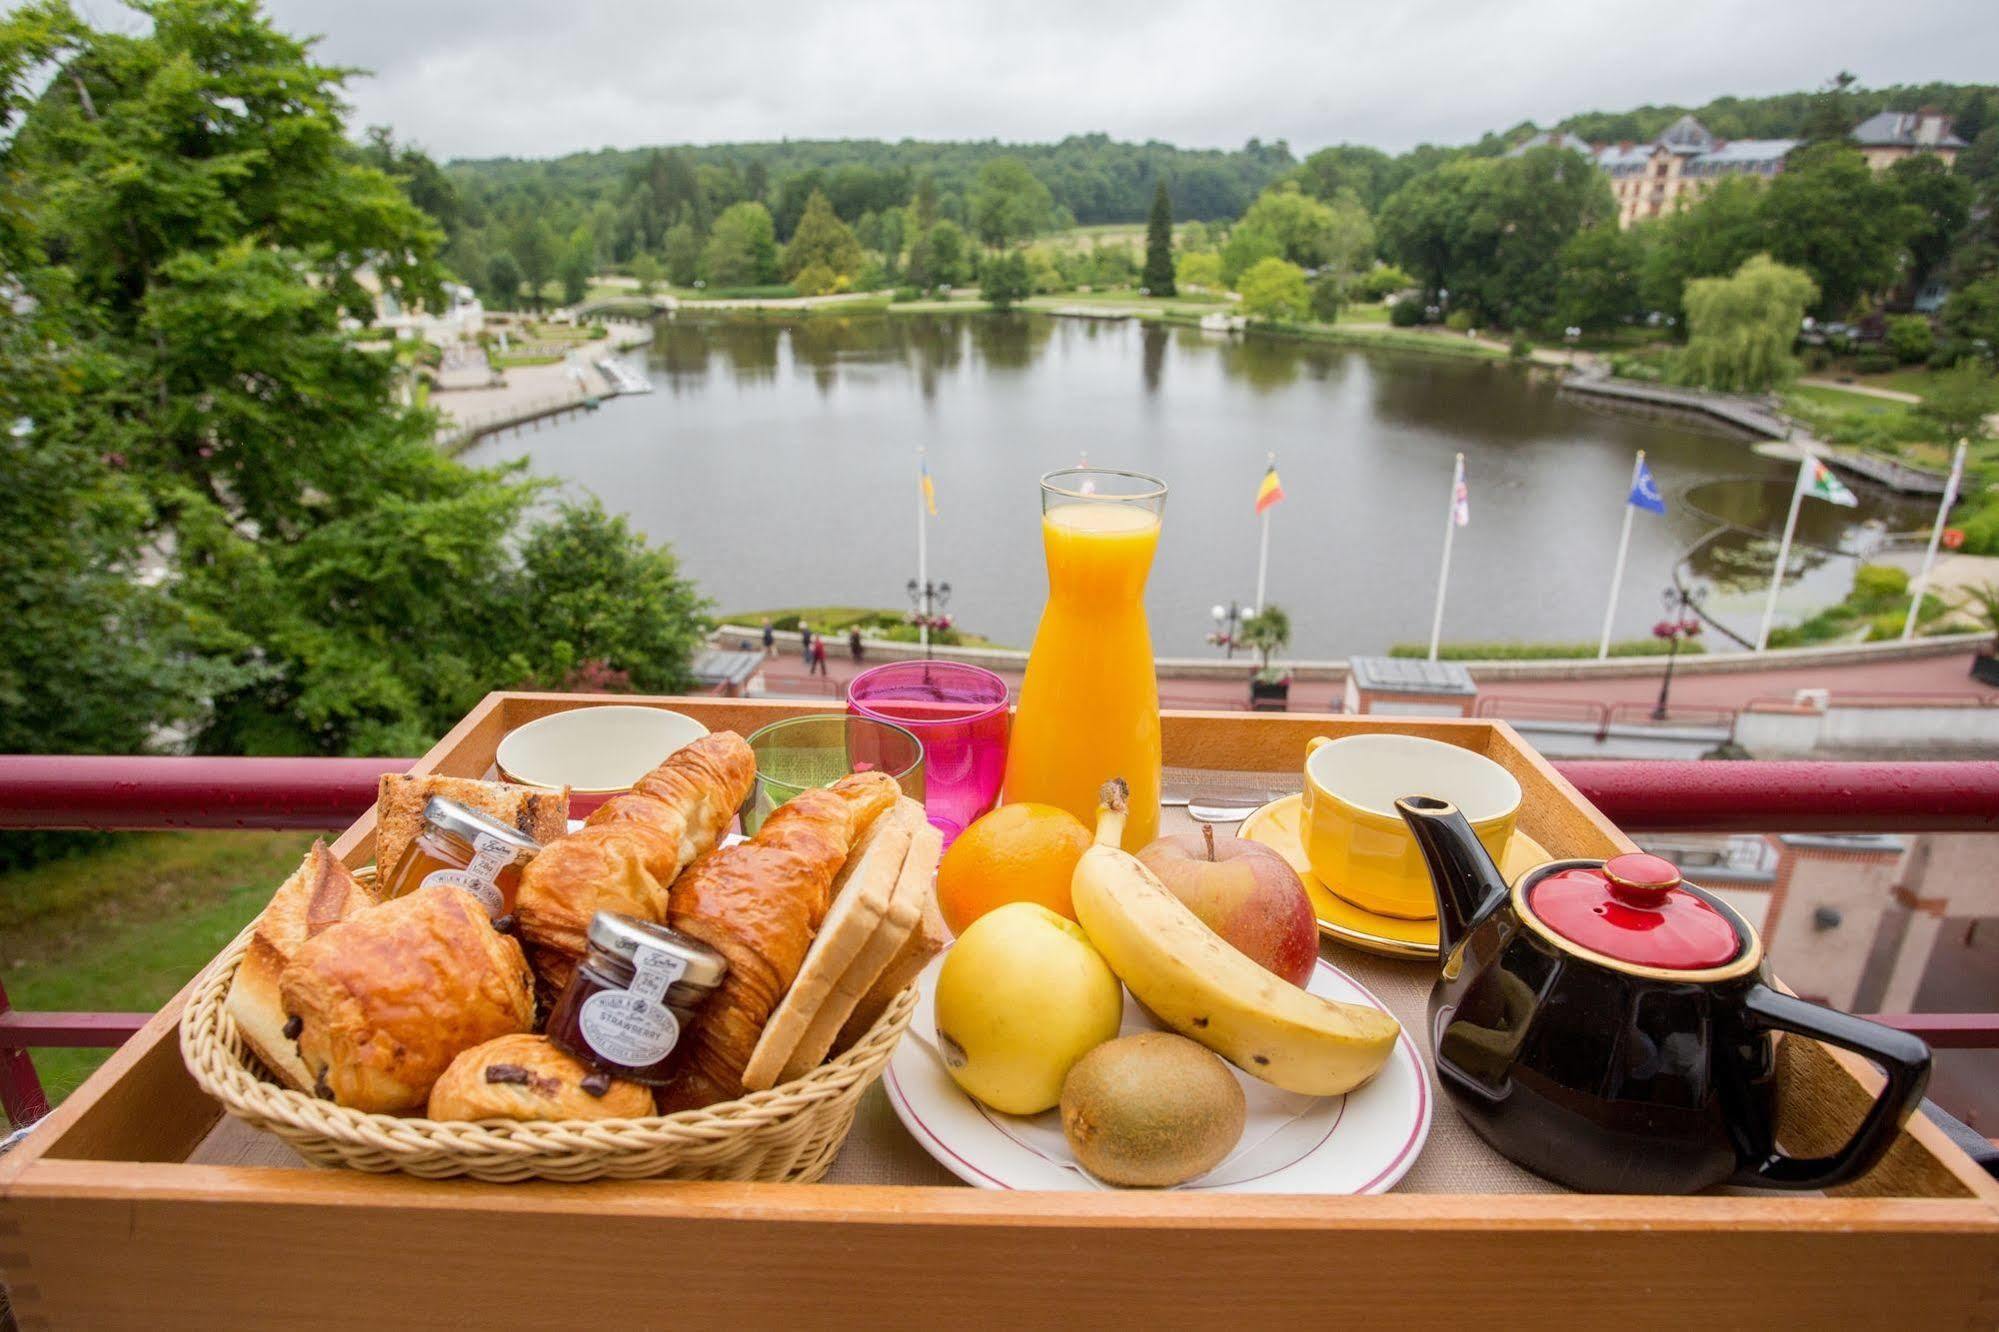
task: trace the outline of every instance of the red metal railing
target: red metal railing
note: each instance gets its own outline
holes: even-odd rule
[[[1555,765],[1606,817],[1632,832],[1999,832],[1999,762],[1882,763],[1635,761],[1578,761]],[[414,760],[30,756],[0,756],[0,828],[134,830],[201,828],[250,829],[332,829],[348,823],[372,805],[381,773],[406,771]],[[0,1103],[16,1124],[38,1119],[48,1108],[27,1050],[36,1047],[116,1047],[148,1019],[146,1013],[13,1013],[0,986]],[[1906,1014],[1880,1019],[1922,1036],[1940,1048],[1989,1048],[1999,1043],[1999,1014]]]

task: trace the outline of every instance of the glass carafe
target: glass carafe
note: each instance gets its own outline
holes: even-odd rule
[[[1027,666],[1008,750],[1005,800],[1034,801],[1066,808],[1093,829],[1100,785],[1121,776],[1130,786],[1130,813],[1124,835],[1125,848],[1136,851],[1157,835],[1161,773],[1161,745],[1156,673],[1143,596],[1159,536],[1166,486],[1156,478],[1128,472],[1080,468],[1051,472],[1041,480],[1042,528],[1050,590]]]

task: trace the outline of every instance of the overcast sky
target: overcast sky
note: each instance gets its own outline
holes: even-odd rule
[[[373,71],[350,86],[359,124],[387,123],[437,156],[544,156],[607,146],[762,139],[848,137],[1047,140],[1087,130],[1194,146],[1236,147],[1249,137],[1286,138],[1297,152],[1347,140],[1398,150],[1422,141],[1459,142],[1530,118],[1547,124],[1570,112],[1812,88],[1843,67],[1869,85],[1999,78],[1999,0],[1232,0],[1000,0],[738,0],[728,3],[653,0],[268,0],[282,27],[324,36],[321,58]],[[107,0],[85,0],[84,9],[103,15]]]

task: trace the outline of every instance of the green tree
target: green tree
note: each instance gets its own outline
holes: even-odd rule
[[[1939,438],[1947,443],[1966,438],[1975,443],[1989,437],[1991,432],[1986,418],[1999,411],[1999,380],[1982,365],[1967,362],[1936,378],[1915,409],[1916,415],[1934,428]]]
[[[537,309],[541,308],[548,282],[554,277],[562,245],[552,226],[545,220],[530,220],[523,223],[515,234],[513,249],[527,287],[530,305]]]
[[[1953,342],[1967,352],[1975,354],[1989,363],[1999,352],[1999,273],[1969,282],[1951,294],[1940,313],[1940,321]]]
[[[558,267],[558,278],[563,290],[563,300],[566,305],[576,305],[584,299],[597,268],[597,260],[594,245],[587,229],[579,228],[565,246]]]
[[[1731,274],[1745,261],[1768,248],[1762,183],[1751,178],[1733,177],[1718,182],[1694,207],[1681,209],[1635,229],[1646,242],[1641,294],[1643,304],[1684,326],[1684,288],[1691,279]]]
[[[815,190],[810,197],[782,255],[781,271],[789,281],[809,266],[821,266],[833,277],[844,277],[850,280],[860,272],[865,262],[863,248],[851,230],[836,216],[826,194]]]
[[[1031,238],[1047,226],[1055,205],[1047,186],[1018,158],[1009,156],[992,159],[981,168],[970,200],[971,226],[981,242],[996,250]]]
[[[1859,117],[1855,112],[1853,95],[1858,83],[1857,76],[1842,69],[1829,79],[1818,94],[1811,99],[1810,110],[1803,129],[1803,136],[1815,144],[1824,142],[1843,143]]]
[[[1180,288],[1218,290],[1223,287],[1221,255],[1212,251],[1182,253],[1176,268],[1176,285]]]
[[[1311,308],[1311,296],[1303,268],[1281,259],[1272,257],[1259,260],[1242,275],[1238,287],[1241,294],[1243,312],[1253,318],[1280,321],[1304,320]]]
[[[1385,202],[1377,222],[1385,249],[1433,295],[1448,291],[1450,307],[1510,327],[1541,327],[1553,321],[1563,246],[1581,229],[1609,221],[1615,209],[1606,179],[1582,154],[1548,145],[1514,158],[1467,158],[1449,162],[1408,182]]]
[[[929,232],[927,244],[928,263],[932,280],[938,285],[953,286],[962,283],[967,277],[968,242],[964,232],[956,223],[946,219],[938,222]]]
[[[1364,209],[1350,196],[1340,196],[1328,204],[1303,193],[1294,181],[1285,181],[1260,195],[1235,226],[1223,251],[1224,275],[1231,281],[1262,257],[1279,257],[1305,268],[1329,267],[1342,274],[1352,272],[1372,256],[1374,229]]]
[[[631,275],[636,281],[639,294],[648,297],[653,296],[657,291],[662,278],[662,265],[651,253],[641,253],[632,260],[630,266]]]
[[[1009,311],[1015,303],[1024,300],[1032,294],[1032,281],[1025,255],[1019,250],[1010,250],[984,263],[981,284],[981,297],[1001,312]]]
[[[1146,255],[1142,284],[1152,296],[1170,297],[1176,295],[1173,249],[1173,230],[1171,206],[1165,182],[1162,178],[1157,184],[1148,223]]]
[[[1841,143],[1825,143],[1799,150],[1764,192],[1763,209],[1769,253],[1780,262],[1802,268],[1819,286],[1815,315],[1834,319],[1848,312],[1862,296],[1878,290],[1894,278],[1906,238],[1921,227],[1919,210],[1903,202],[1897,189],[1885,179],[1877,178],[1858,151]]]
[[[1606,222],[1576,233],[1561,250],[1556,298],[1556,318],[1564,325],[1595,331],[1610,329],[1643,315],[1643,306],[1640,292],[1645,256],[1644,240],[1636,233]]]
[[[708,607],[668,549],[651,547],[622,517],[608,515],[595,499],[569,507],[534,528],[523,542],[515,588],[512,642],[533,644],[532,651],[517,656],[510,667],[519,679],[554,685],[586,663],[603,661],[626,675],[633,689],[650,693],[681,693],[694,682],[688,664],[704,643],[703,617]]]
[[[1337,322],[1346,300],[1344,281],[1335,273],[1326,270],[1310,280],[1310,312],[1313,319],[1321,323],[1332,324]]]
[[[778,252],[771,215],[762,203],[750,201],[731,205],[718,216],[703,252],[702,267],[709,285],[725,287],[755,286],[770,283],[778,274]]]
[[[1817,297],[1816,286],[1807,274],[1759,255],[1746,262],[1729,278],[1699,278],[1688,284],[1685,295],[1689,336],[1687,345],[1673,363],[1674,376],[1677,381],[1728,391],[1759,391],[1790,380],[1797,368],[1791,350],[1805,311]]]
[[[1893,164],[1885,174],[1888,182],[1912,211],[1912,224],[1905,236],[1910,276],[1917,285],[1942,266],[1969,217],[1974,188],[1968,179],[1951,171],[1933,154],[1924,153],[1911,156]]]
[[[512,310],[519,300],[523,277],[521,269],[510,251],[503,250],[493,255],[489,261],[485,276],[488,294],[497,309]]]
[[[510,653],[537,659],[537,638],[508,631],[520,592],[516,543],[539,488],[513,473],[469,469],[438,453],[431,414],[410,407],[394,356],[357,345],[342,321],[374,317],[371,280],[407,308],[437,297],[439,232],[390,177],[362,160],[346,139],[342,71],[311,63],[306,44],[273,29],[247,0],[165,0],[145,6],[146,24],[93,28],[65,5],[43,1],[0,19],[0,109],[13,131],[0,150],[0,264],[43,321],[33,344],[51,355],[67,398],[28,405],[38,464],[98,458],[98,469],[76,468],[75,522],[100,530],[103,582],[78,606],[153,682],[69,673],[77,715],[171,721],[188,692],[202,699],[197,745],[208,752],[413,752],[491,688],[515,682]],[[161,565],[143,587],[131,577],[139,549]],[[189,692],[181,666],[199,667],[208,682]]]
[[[1259,654],[1259,675],[1267,677],[1271,674],[1271,657],[1289,646],[1292,630],[1287,612],[1273,602],[1244,618],[1241,629],[1241,642]]]
[[[685,287],[690,286],[699,278],[703,247],[702,239],[690,224],[682,221],[667,230],[663,238],[663,255],[667,280],[674,285]]]
[[[1350,194],[1370,211],[1375,211],[1402,180],[1406,170],[1404,164],[1377,149],[1349,144],[1323,149],[1310,155],[1290,176],[1304,191],[1317,199],[1329,201]]]

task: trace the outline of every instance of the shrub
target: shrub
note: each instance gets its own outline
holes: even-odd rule
[[[1962,348],[1954,343],[1945,343],[1932,352],[1926,362],[1929,369],[1937,371],[1947,371],[1953,369],[1966,354]]]
[[[1854,357],[1854,369],[1857,374],[1867,375],[1888,373],[1897,368],[1896,358],[1884,352],[1868,352]]]
[[[1909,574],[1896,566],[1867,564],[1862,566],[1856,571],[1850,600],[1863,612],[1878,611],[1908,594]]]
[[[1221,289],[1223,285],[1221,255],[1212,251],[1182,253],[1176,266],[1175,281],[1178,288]]]
[[[838,290],[841,284],[841,277],[825,264],[814,262],[799,269],[793,279],[793,284],[802,296],[817,296]]]
[[[1929,320],[1921,314],[1891,317],[1887,322],[1883,346],[1903,365],[1913,364],[1928,359],[1935,347],[1935,340]]]
[[[1830,352],[1822,346],[1812,346],[1805,350],[1802,357],[1805,368],[1812,372],[1822,372],[1830,366],[1832,358]]]
[[[1526,360],[1531,357],[1533,349],[1533,343],[1524,336],[1516,336],[1509,345],[1509,355],[1516,360]]]
[[[1425,321],[1425,310],[1420,296],[1407,295],[1390,306],[1390,321],[1393,326],[1400,328],[1408,328],[1422,325]]]
[[[1440,660],[1485,661],[1563,659],[1594,659],[1598,645],[1593,642],[1560,643],[1463,642],[1440,644],[1438,656]],[[1666,655],[1670,646],[1664,639],[1649,638],[1619,641],[1611,643],[1610,655],[1614,657],[1645,657]],[[1428,644],[1403,643],[1390,646],[1389,656],[1401,658],[1425,658],[1428,653]],[[1680,647],[1682,655],[1705,652],[1705,645],[1697,640],[1683,640]]]
[[[1311,294],[1302,268],[1279,258],[1265,258],[1257,261],[1244,271],[1238,282],[1244,313],[1252,317],[1267,320],[1301,320],[1310,312]]]
[[[1357,277],[1350,288],[1350,295],[1356,301],[1369,303],[1378,302],[1390,295],[1413,288],[1416,284],[1410,274],[1394,265],[1381,265]]]
[[[1472,312],[1468,310],[1454,310],[1445,319],[1445,326],[1453,332],[1468,333],[1475,327],[1476,321]]]

